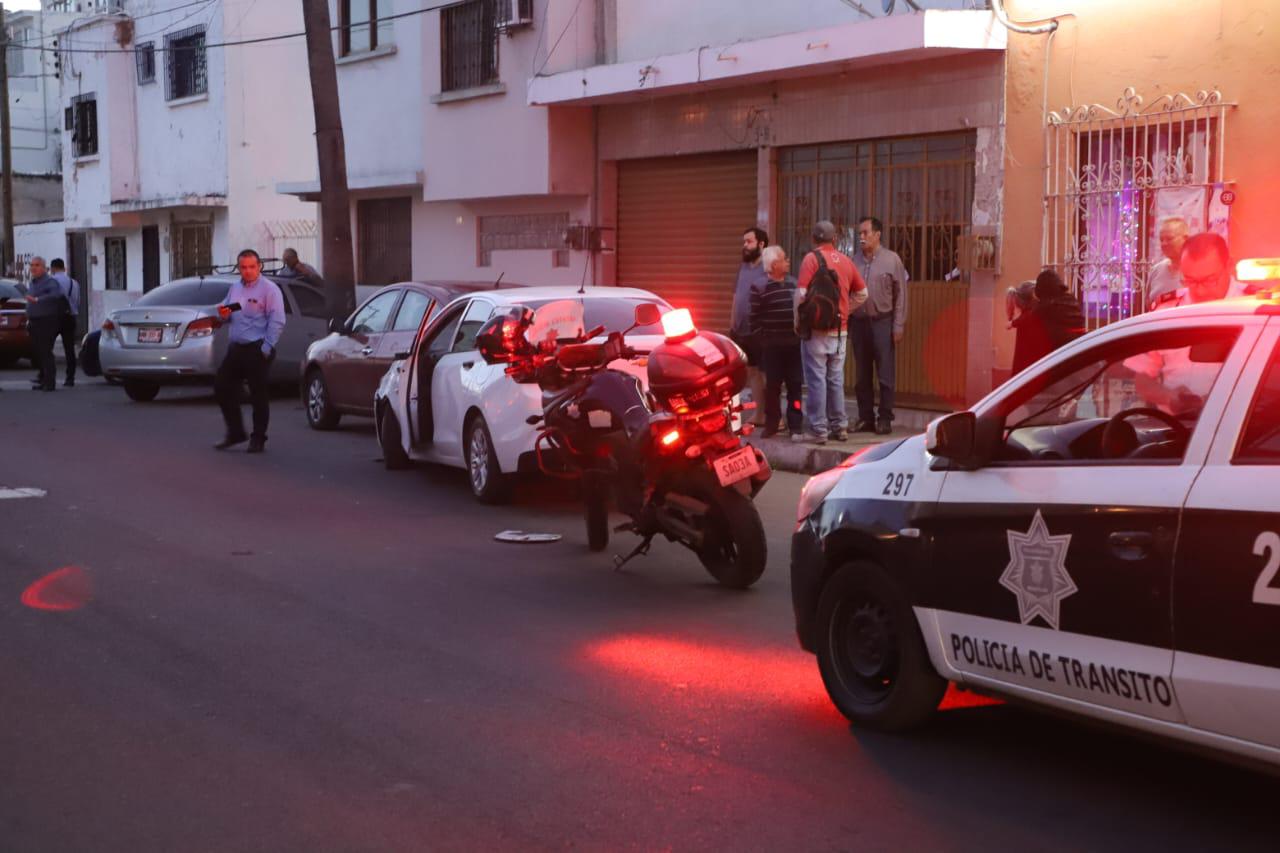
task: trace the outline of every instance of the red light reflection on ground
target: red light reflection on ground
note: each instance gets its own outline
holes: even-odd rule
[[[669,688],[704,690],[772,705],[785,705],[811,711],[820,709],[839,718],[825,691],[815,659],[806,653],[763,648],[745,650],[670,638],[641,635],[625,635],[593,644],[584,651],[588,661],[630,677],[639,677]],[[959,690],[951,686],[940,707],[944,710],[1000,704],[998,700]]]
[[[21,595],[20,600],[23,605],[34,609],[57,612],[64,612],[79,609],[89,602],[92,596],[92,587],[90,577],[85,570],[77,566],[67,566],[45,575],[28,586]]]

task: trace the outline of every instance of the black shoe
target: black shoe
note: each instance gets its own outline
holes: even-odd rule
[[[75,383],[74,379],[72,378],[64,381],[64,387],[74,387]]]
[[[227,436],[219,442],[214,445],[214,449],[223,450],[244,442],[248,440],[248,435],[242,435],[238,436]]]
[[[876,432],[876,425],[873,421],[866,419],[859,419],[854,428],[853,432],[863,432],[872,433]]]
[[[251,438],[247,450],[248,453],[262,453],[265,449],[265,439]]]
[[[892,422],[885,419],[880,419],[876,424],[874,432],[880,435],[889,435],[892,431]]]
[[[56,391],[56,385],[45,385],[39,387],[39,390],[45,392],[51,392]]]

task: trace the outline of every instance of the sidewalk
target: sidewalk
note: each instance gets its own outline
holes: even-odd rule
[[[784,433],[766,440],[758,429],[746,438],[747,442],[761,449],[773,469],[808,474],[816,474],[834,467],[854,452],[865,447],[918,434],[924,430],[896,426],[890,435],[879,435],[872,433],[850,433],[848,440],[841,442],[830,440],[823,446],[810,442],[794,442]]]

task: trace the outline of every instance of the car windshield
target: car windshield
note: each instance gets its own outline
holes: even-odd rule
[[[635,309],[638,304],[656,304],[664,315],[671,310],[669,305],[656,297],[648,299],[643,298],[609,297],[584,299],[584,326],[589,330],[602,325],[606,332],[627,330],[635,321]],[[663,335],[662,328],[659,323],[637,327],[628,334],[637,335]],[[534,310],[551,302],[561,300],[531,300],[523,304]]]
[[[224,280],[208,279],[191,279],[176,281],[162,286],[145,294],[133,304],[142,307],[185,306],[211,306],[220,303],[226,296],[230,288],[230,283]]]
[[[22,293],[14,284],[7,282],[0,282],[0,300],[9,299],[22,299]]]

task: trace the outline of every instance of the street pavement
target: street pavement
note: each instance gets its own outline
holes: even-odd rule
[[[788,543],[802,477],[780,472],[759,497],[771,548],[768,572],[753,590],[735,593],[717,587],[687,552],[664,542],[619,573],[606,555],[589,553],[573,491],[558,483],[524,483],[510,506],[483,508],[471,501],[462,472],[430,467],[384,472],[370,424],[352,418],[332,434],[309,431],[297,401],[277,397],[266,455],[213,451],[221,423],[207,392],[165,390],[154,404],[129,403],[120,389],[93,382],[47,395],[23,390],[29,371],[0,371],[0,487],[43,490],[47,496],[0,500],[0,851],[652,849],[703,850],[1275,850],[1276,779],[1132,737],[954,693],[931,727],[906,737],[853,730],[827,702],[813,659],[796,647],[789,604]],[[505,528],[562,533],[558,544],[513,546],[492,540]]]

